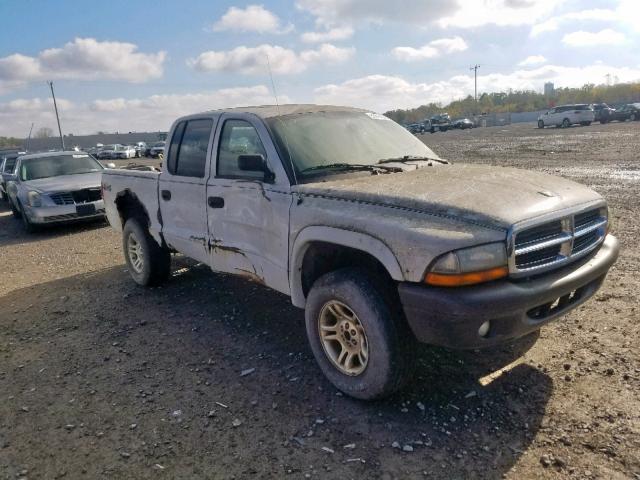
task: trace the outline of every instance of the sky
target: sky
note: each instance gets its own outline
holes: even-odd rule
[[[546,80],[562,86],[640,81],[640,0],[283,0],[255,2],[200,0],[111,0],[102,3],[83,0],[0,0],[0,136],[27,136],[30,126],[57,129],[47,81],[53,80],[64,134],[88,134],[100,131],[115,132],[167,130],[174,119],[181,115],[225,107],[275,103],[276,95],[279,103],[314,103],[356,106],[382,112],[397,108],[410,108],[432,102],[447,103],[474,93],[473,66],[478,64],[478,92],[530,89],[541,91]]]

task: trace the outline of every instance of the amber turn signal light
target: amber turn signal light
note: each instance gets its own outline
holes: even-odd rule
[[[499,279],[507,276],[509,272],[507,267],[503,266],[483,271],[457,274],[444,274],[429,272],[425,278],[425,283],[433,286],[448,287],[454,287],[477,284]]]

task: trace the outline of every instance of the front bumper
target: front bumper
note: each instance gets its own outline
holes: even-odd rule
[[[609,269],[618,257],[619,245],[615,237],[608,235],[598,252],[593,256],[558,270],[539,277],[520,281],[502,280],[476,286],[455,288],[440,288],[411,283],[401,283],[398,287],[400,299],[409,325],[418,340],[425,343],[453,348],[466,349],[482,348],[510,342],[526,335],[582,304],[600,288]],[[489,333],[483,337],[478,334],[479,327],[486,321],[490,321]]]
[[[30,222],[36,224],[64,223],[85,220],[89,220],[99,218],[105,216],[104,200],[93,201],[83,205],[94,205],[95,209],[94,213],[89,214],[78,212],[76,205],[62,205],[35,207],[25,206],[25,212]]]

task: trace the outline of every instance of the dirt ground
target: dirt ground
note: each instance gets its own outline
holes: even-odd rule
[[[175,262],[171,281],[159,289],[136,288],[124,266],[120,238],[103,223],[57,228],[27,236],[3,205],[0,211],[0,478],[304,478],[459,479],[640,478],[640,315],[638,302],[640,257],[640,122],[539,131],[529,124],[421,135],[438,154],[453,161],[510,165],[562,175],[593,187],[610,201],[613,232],[622,240],[622,254],[596,298],[541,331],[540,338],[527,338],[510,348],[479,352],[454,352],[426,347],[420,350],[418,373],[407,390],[383,402],[365,403],[341,395],[323,378],[307,346],[302,311],[291,307],[286,297],[235,277],[216,275],[182,258]],[[521,362],[500,375],[489,375],[523,355]]]

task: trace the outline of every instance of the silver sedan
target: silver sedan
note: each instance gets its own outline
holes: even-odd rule
[[[93,219],[104,217],[105,213],[101,190],[101,177],[104,167],[88,154],[74,151],[66,151],[24,155],[18,158],[15,174],[9,180],[7,184],[10,205],[16,218],[21,218],[25,228],[29,233],[43,225]]]

